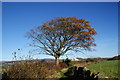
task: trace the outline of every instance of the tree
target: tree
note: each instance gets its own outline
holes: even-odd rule
[[[56,18],[44,23],[43,24],[43,25],[36,27],[35,28],[30,30],[28,33],[28,37],[32,39],[33,40],[33,44],[30,45],[37,48],[35,51],[38,51],[36,52],[41,53],[49,55],[55,57],[56,64],[59,64],[59,60],[58,60],[60,56],[65,54],[67,52],[71,50],[75,51],[90,50],[91,50],[91,46],[96,46],[95,41],[93,35],[95,35],[97,32],[93,29],[95,28],[91,28],[91,26],[89,24],[90,22],[83,19],[78,19],[75,17],[64,17],[60,18]]]

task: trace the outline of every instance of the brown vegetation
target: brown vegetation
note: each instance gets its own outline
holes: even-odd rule
[[[8,67],[7,68],[6,72],[3,73],[3,78],[18,78],[16,79],[27,78],[25,79],[30,78],[41,78],[39,79],[49,78],[53,75],[54,75],[53,78],[58,76],[54,76],[57,75],[57,71],[58,67],[55,66],[55,63],[47,63],[43,62],[45,63],[34,61],[21,61],[23,62],[18,62],[17,64],[17,62],[12,65]]]

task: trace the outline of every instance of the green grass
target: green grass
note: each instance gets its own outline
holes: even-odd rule
[[[2,73],[2,68],[0,68],[0,73]]]
[[[110,61],[104,61],[99,63],[86,66],[87,68],[95,72],[100,72],[102,78],[106,77],[113,78],[118,78],[118,67],[120,67],[120,65],[118,65],[118,62],[120,62],[120,60],[114,60]],[[119,78],[120,78],[120,77],[119,76]]]
[[[62,77],[63,78],[67,77],[63,74],[67,72],[67,70],[64,71],[61,71],[60,74]]]

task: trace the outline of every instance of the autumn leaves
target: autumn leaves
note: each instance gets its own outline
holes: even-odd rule
[[[81,46],[84,47],[88,48],[88,47],[92,46],[96,46],[96,44],[92,42],[94,42],[94,37],[92,36],[98,33],[93,29],[95,28],[92,28],[89,24],[90,22],[83,19],[78,19],[75,17],[64,17],[62,18],[56,18],[43,24],[43,26],[42,26],[45,31],[45,34],[53,33],[54,34],[58,34],[60,36],[64,36],[62,37],[66,36],[70,36],[74,38],[75,40],[73,41],[77,42],[81,42]]]
[[[61,35],[73,35],[74,37],[78,37],[82,35],[90,36],[91,38],[91,36],[96,34],[97,32],[93,29],[95,28],[91,28],[91,26],[87,23],[91,23],[88,21],[83,20],[85,19],[78,19],[75,17],[67,17],[63,18],[57,18],[43,24],[45,25],[41,26],[48,31],[53,32],[59,32],[63,34]]]

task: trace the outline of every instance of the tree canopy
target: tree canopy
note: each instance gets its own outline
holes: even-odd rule
[[[40,53],[46,54],[49,55],[54,56],[56,60],[62,55],[64,55],[67,51],[71,50],[75,51],[90,50],[92,46],[96,46],[94,37],[92,36],[95,35],[97,33],[94,28],[91,27],[89,23],[90,23],[90,22],[83,19],[79,19],[75,17],[64,17],[60,18],[56,18],[51,20],[44,23],[43,24],[43,25],[36,27],[35,28],[30,30],[30,32],[28,32],[28,37],[32,39],[34,43],[35,44],[31,44],[31,46],[39,48],[36,50]]]

